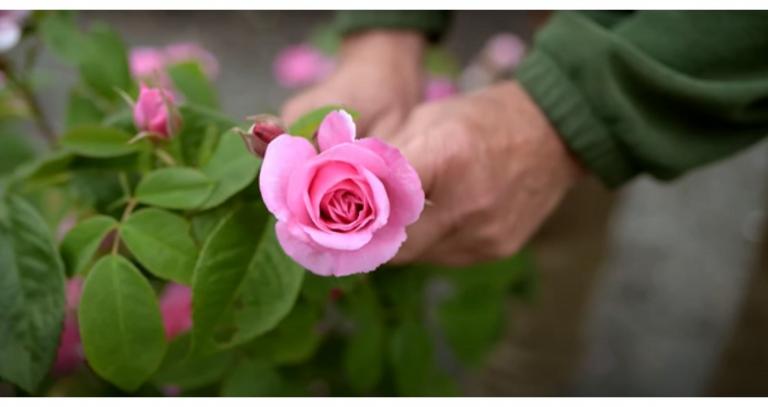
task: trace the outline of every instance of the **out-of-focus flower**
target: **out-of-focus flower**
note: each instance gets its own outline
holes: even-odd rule
[[[180,118],[175,111],[175,99],[171,92],[160,88],[151,88],[142,84],[138,98],[134,105],[133,116],[135,125],[138,130],[162,138],[168,138],[172,136],[177,132],[180,125]]]
[[[420,180],[416,172],[399,150],[376,138],[356,139],[356,128],[351,116],[343,110],[330,112],[321,123],[317,132],[317,142],[320,152],[305,138],[283,134],[268,144],[259,179],[261,193],[266,207],[277,218],[276,233],[283,250],[298,263],[316,274],[326,276],[342,276],[371,271],[392,258],[406,238],[406,226],[416,221],[422,212],[425,199]]]
[[[172,44],[166,47],[164,51],[168,64],[173,64],[191,61],[195,61],[199,63],[207,76],[212,79],[217,77],[219,72],[219,64],[215,56],[203,47],[195,43],[187,42],[183,43]]]
[[[29,14],[29,10],[2,10],[0,13],[0,52],[6,52],[16,46],[21,38],[23,24]]]
[[[162,393],[167,397],[176,397],[182,394],[182,390],[179,386],[175,386],[169,385],[170,386],[166,386],[162,387]]]
[[[62,332],[55,362],[53,368],[53,372],[58,375],[65,375],[70,373],[83,363],[84,359],[77,318],[77,310],[79,303],[82,290],[82,279],[78,277],[74,277],[67,282],[66,289],[66,293],[67,307],[65,313],[64,326]]]
[[[189,42],[168,45],[164,48],[146,47],[136,47],[130,50],[130,69],[133,76],[140,81],[168,89],[172,86],[166,70],[169,65],[187,62],[198,62],[209,79],[215,79],[219,72],[219,63],[213,54],[198,44]]]
[[[488,59],[499,69],[513,69],[521,60],[525,53],[526,48],[525,44],[517,35],[509,33],[501,33],[494,36],[486,43],[485,50]]]
[[[162,51],[155,48],[147,47],[138,47],[131,49],[129,59],[130,69],[133,77],[145,83],[149,83],[166,88],[170,85],[170,80],[165,71],[166,58]]]
[[[300,44],[285,48],[278,54],[274,62],[273,68],[275,77],[280,85],[287,88],[295,88],[313,84],[323,79],[332,72],[334,65],[334,60],[327,56],[317,49],[308,44]]]
[[[438,100],[452,96],[458,93],[458,89],[455,83],[451,79],[444,77],[431,77],[426,80],[424,95],[425,100],[430,101]]]
[[[56,231],[56,237],[57,241],[62,241],[68,232],[76,225],[77,221],[77,217],[75,213],[70,213],[65,216],[61,220],[58,225]]]
[[[160,308],[167,338],[171,339],[182,333],[188,331],[192,325],[192,297],[191,288],[183,285],[173,283],[169,283],[165,288],[160,300]]]
[[[263,158],[269,143],[279,136],[286,133],[279,119],[275,116],[263,114],[251,117],[255,121],[249,129],[247,133],[241,134],[249,150],[254,154]]]

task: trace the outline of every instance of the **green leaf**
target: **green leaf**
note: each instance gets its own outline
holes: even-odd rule
[[[152,377],[152,382],[159,386],[177,386],[185,390],[193,389],[213,384],[221,379],[226,372],[230,371],[235,359],[235,352],[227,350],[207,355],[196,355],[190,353],[191,338],[189,333],[178,337],[171,342],[165,357],[159,369]]]
[[[40,28],[43,40],[50,49],[59,57],[71,63],[77,63],[80,59],[85,41],[84,37],[77,27],[73,17],[73,13],[58,11],[48,13],[45,18],[41,21]]]
[[[118,225],[117,221],[110,217],[102,215],[98,215],[81,222],[68,232],[61,243],[60,250],[62,254],[68,275],[72,275],[81,273],[85,271],[87,265],[91,262],[99,247],[110,231],[114,230]]]
[[[166,350],[163,325],[157,300],[154,291],[144,276],[125,258],[113,255],[103,257],[93,268],[84,284],[79,311],[79,323],[83,346],[87,360],[96,373],[125,391],[134,391],[154,373],[162,361]]]
[[[97,24],[87,35],[80,51],[79,60],[80,73],[85,83],[89,85],[94,91],[109,100],[116,100],[120,97],[115,88],[127,91],[131,89],[132,83],[125,44],[116,32],[104,24]]]
[[[196,169],[184,167],[175,167],[156,170],[146,175],[139,183],[136,190],[136,197],[139,202],[160,207],[174,209],[197,209],[207,200],[216,184],[210,177]]]
[[[228,131],[222,136],[218,146],[212,157],[201,169],[210,179],[214,180],[216,184],[211,194],[200,209],[208,209],[219,205],[229,198],[249,185],[257,176],[260,164],[260,160],[253,155],[245,148],[239,135],[233,131]]]
[[[247,341],[274,328],[293,308],[300,290],[305,272],[303,268],[288,257],[281,248],[275,234],[274,221],[269,221],[265,227],[256,252],[250,263],[246,274],[241,284],[237,299],[238,305],[235,311],[235,324],[238,329],[228,345],[236,345]]]
[[[343,358],[343,367],[347,383],[355,390],[360,393],[367,393],[374,389],[381,379],[385,352],[384,347],[384,327],[380,307],[374,291],[370,284],[363,284],[360,288],[351,292],[345,296],[344,308],[351,319],[353,324],[353,331],[348,340],[348,344],[344,351]]]
[[[275,369],[263,362],[257,361],[246,358],[241,360],[223,382],[220,395],[224,397],[253,397],[276,396],[284,395],[284,382]]]
[[[4,134],[0,134],[0,145],[3,145],[0,149],[0,176],[11,173],[22,165],[27,163],[34,159],[37,154],[37,149],[28,135],[21,133],[6,133],[6,129],[2,129]]]
[[[197,253],[197,248],[190,234],[190,224],[184,218],[161,209],[149,208],[137,212],[131,215],[120,227],[120,236],[128,248],[138,261],[156,276],[187,285],[191,284]]]
[[[392,336],[391,343],[391,360],[396,387],[399,395],[404,396],[431,396],[449,395],[456,393],[446,376],[436,369],[432,343],[426,330],[415,321],[407,320],[396,329]]]
[[[306,114],[295,121],[288,129],[288,133],[292,135],[306,138],[311,140],[325,116],[329,113],[335,110],[343,109],[349,113],[355,118],[358,116],[358,113],[346,107],[338,105],[332,105],[330,106],[321,107]]]
[[[70,91],[66,117],[66,128],[69,129],[82,125],[92,125],[101,123],[102,119],[104,118],[104,114],[97,104],[82,91],[76,88]]]
[[[231,212],[222,218],[208,236],[197,259],[193,281],[193,351],[205,351],[216,347],[216,338],[220,336],[230,337],[233,333],[234,327],[230,324],[222,324],[222,319],[233,304],[237,290],[247,271],[255,249],[252,239],[254,232],[259,229],[260,225],[255,212],[241,208]],[[224,331],[220,332],[223,325]]]
[[[42,157],[34,161],[24,164],[15,171],[14,178],[23,180],[31,184],[45,184],[57,181],[63,178],[69,170],[70,165],[75,157],[73,153],[65,151],[58,151]]]
[[[316,307],[299,300],[287,316],[278,325],[275,329],[255,339],[243,346],[248,353],[261,360],[265,360],[275,365],[295,365],[304,362],[311,357],[317,349],[322,338],[321,334],[317,331],[320,315]]]
[[[53,242],[51,232],[38,212],[21,198],[10,196],[5,203],[0,201],[0,376],[29,392],[34,392],[49,370],[56,354],[65,309],[64,278],[64,267]]]
[[[182,93],[187,101],[199,105],[212,108],[217,108],[219,104],[216,92],[198,62],[191,61],[172,65],[167,68],[168,73],[177,89]]]
[[[66,149],[80,155],[88,157],[105,158],[116,157],[134,153],[140,150],[145,145],[143,142],[128,144],[132,137],[129,133],[112,128],[95,125],[83,125],[71,129],[64,134],[60,141],[61,145]]]

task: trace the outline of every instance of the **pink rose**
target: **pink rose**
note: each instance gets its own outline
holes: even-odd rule
[[[56,359],[53,368],[53,372],[58,375],[65,375],[72,372],[83,363],[84,359],[77,317],[77,308],[79,304],[82,288],[82,279],[78,277],[74,277],[67,282],[66,289],[66,293],[67,307],[65,313],[64,325],[62,331]]]
[[[192,325],[192,293],[189,287],[182,285],[173,283],[169,283],[166,287],[160,299],[160,307],[167,338],[171,339],[182,333],[188,331]]]
[[[525,43],[516,35],[509,33],[502,33],[494,36],[487,43],[485,49],[489,59],[494,65],[500,69],[510,69],[515,67],[521,60],[525,52]]]
[[[280,85],[287,88],[295,88],[310,85],[319,81],[327,76],[333,69],[334,61],[310,45],[305,44],[301,44],[286,48],[279,53],[275,60],[273,67],[275,76]]]
[[[29,14],[29,10],[0,10],[0,52],[5,52],[10,50],[16,46],[20,40],[22,36],[24,22]]]
[[[207,77],[211,79],[216,78],[219,72],[219,63],[215,56],[207,50],[195,43],[178,43],[170,45],[165,48],[165,54],[168,64],[174,64],[191,61],[199,63]]]
[[[425,100],[430,101],[443,99],[454,95],[458,93],[458,88],[452,80],[442,77],[432,77],[427,80],[425,91]]]
[[[375,138],[356,139],[355,123],[347,112],[342,110],[329,113],[322,122],[316,134],[320,152],[306,139],[285,134],[278,137],[268,145],[260,176],[260,188],[265,205],[277,217],[276,231],[279,242],[287,254],[304,267],[317,274],[327,276],[344,276],[373,270],[393,257],[406,237],[405,227],[418,219],[424,205],[424,193],[417,173],[397,149]]]
[[[165,56],[160,50],[149,47],[139,47],[131,49],[129,57],[129,62],[131,73],[135,78],[144,80],[151,79],[155,76],[164,75],[165,63]]]
[[[179,118],[173,110],[175,101],[174,97],[172,93],[161,88],[151,88],[142,84],[140,90],[139,96],[134,106],[133,116],[135,126],[139,131],[153,134],[162,138],[168,138],[174,135],[180,124]]]

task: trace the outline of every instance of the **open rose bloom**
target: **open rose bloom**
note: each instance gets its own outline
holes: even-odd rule
[[[406,238],[405,228],[419,218],[424,206],[424,193],[417,173],[397,149],[375,138],[356,139],[355,123],[346,111],[333,111],[325,117],[317,132],[318,153],[313,145],[304,138],[283,134],[268,144],[260,175],[260,188],[266,207],[277,217],[276,232],[280,243],[287,254],[304,267],[317,274],[327,276],[342,276],[371,271],[392,258]]]

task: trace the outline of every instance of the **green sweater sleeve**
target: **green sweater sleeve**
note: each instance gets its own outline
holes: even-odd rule
[[[438,41],[446,31],[451,19],[451,13],[444,11],[405,11],[389,10],[385,11],[337,11],[334,23],[342,36],[358,31],[374,28],[384,28],[412,30],[422,32],[432,41]]]
[[[698,166],[723,158],[757,142],[768,134],[768,12],[646,12],[624,14],[560,12],[536,35],[532,51],[517,70],[519,80],[546,114],[572,151],[609,186],[618,186],[638,174],[647,173],[660,179],[670,179]]]

